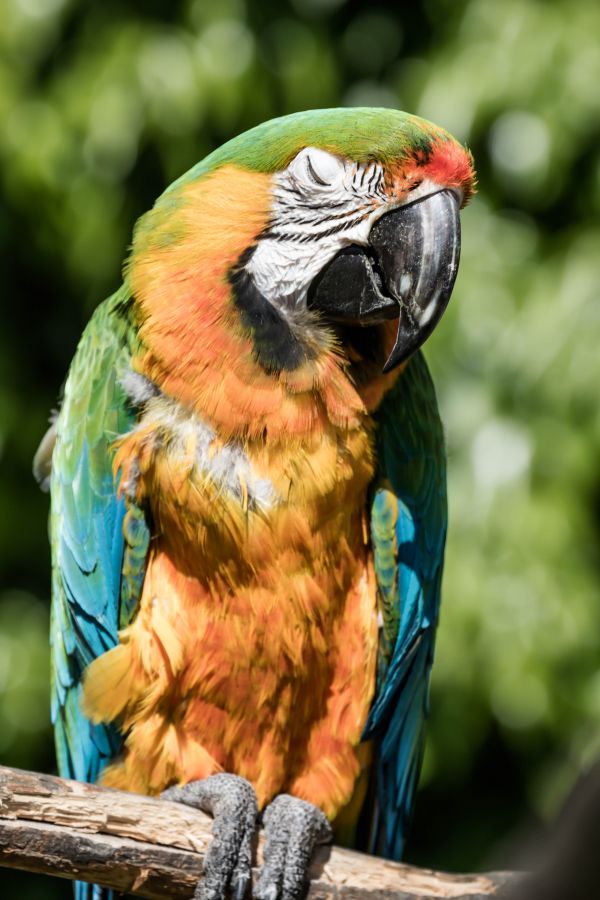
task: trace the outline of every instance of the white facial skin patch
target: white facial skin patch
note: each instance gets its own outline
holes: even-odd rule
[[[373,222],[391,206],[385,192],[383,167],[377,162],[358,164],[346,161],[317,148],[309,147],[300,151],[287,168],[274,176],[273,213],[270,229],[259,242],[247,266],[256,286],[265,297],[283,312],[291,313],[304,304],[308,287],[316,275],[339,250],[351,244],[366,244]]]
[[[352,244],[366,245],[374,222],[388,211],[440,190],[439,186],[427,179],[400,201],[386,194],[383,165],[376,161],[358,163],[342,159],[316,147],[309,147],[300,151],[286,168],[274,176],[273,213],[270,228],[261,238],[246,267],[259,292],[289,318],[305,307],[307,293],[312,280],[340,250]]]

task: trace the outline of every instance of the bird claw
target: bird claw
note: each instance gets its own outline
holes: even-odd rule
[[[198,900],[224,900],[230,886],[235,900],[243,900],[251,879],[252,855],[252,843],[256,828],[258,813],[256,798],[253,788],[247,780],[233,774],[221,773],[180,787],[172,787],[162,792],[160,798],[184,804],[211,814],[213,818],[213,838],[204,861],[204,875],[193,896]]]
[[[247,892],[248,886],[251,881],[251,872],[238,873],[232,886],[233,900],[243,900]]]
[[[262,900],[277,900],[278,892],[278,888],[275,884],[271,884],[264,888],[261,893],[255,895]]]
[[[213,840],[205,856],[203,878],[195,890],[195,900],[225,900],[229,890],[234,900],[244,900],[252,878],[252,846],[258,815],[255,793],[249,782],[239,776],[223,773],[179,787],[171,787],[160,794],[162,799],[182,803],[213,815]],[[323,812],[312,804],[286,794],[276,796],[263,813],[265,836],[264,862],[254,894],[257,900],[299,900],[304,894],[311,857],[316,844],[332,840],[331,827]]]
[[[323,812],[312,804],[290,795],[282,794],[276,797],[263,813],[263,820],[266,840],[264,854],[264,863],[253,895],[260,900],[300,900],[305,891],[308,870],[315,845],[331,840],[332,833],[330,824]]]

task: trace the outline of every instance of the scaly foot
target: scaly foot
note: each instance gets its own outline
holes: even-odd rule
[[[254,790],[247,780],[237,775],[222,773],[179,787],[172,787],[162,792],[161,797],[170,801],[179,802],[211,814],[214,819],[212,831],[213,839],[204,860],[204,875],[194,894],[195,900],[225,900],[227,889],[231,889],[234,900],[243,900],[251,880],[252,864],[252,840],[256,829],[258,813]]]
[[[332,832],[329,822],[323,812],[312,804],[287,794],[280,794],[272,801],[263,814],[266,841],[264,853],[264,864],[261,870],[254,896],[261,900],[298,900],[303,896],[307,880],[307,872],[315,845],[331,840]]]

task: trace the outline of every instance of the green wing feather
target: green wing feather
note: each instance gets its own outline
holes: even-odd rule
[[[137,413],[129,404],[120,381],[129,367],[134,330],[129,320],[129,302],[122,290],[99,307],[85,330],[69,372],[60,413],[55,424],[56,440],[52,454],[51,493],[51,536],[53,567],[53,600],[51,621],[52,713],[60,774],[85,781],[94,781],[105,764],[119,751],[120,737],[113,727],[91,724],[82,713],[80,703],[82,672],[91,661],[117,643],[119,627],[131,619],[137,605],[143,579],[149,534],[144,512],[118,495],[112,468],[114,438],[132,428]]]

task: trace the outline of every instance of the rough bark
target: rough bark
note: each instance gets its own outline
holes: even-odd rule
[[[0,766],[0,865],[50,875],[95,882],[120,891],[146,898],[191,897],[202,872],[203,857],[211,838],[211,819],[204,814],[174,803]],[[319,847],[311,868],[310,900],[321,898],[389,898],[393,900],[432,900],[445,897],[455,900],[476,900],[496,895],[513,877],[505,873],[454,875],[412,867],[334,847]],[[261,843],[259,839],[257,858],[261,860]]]

